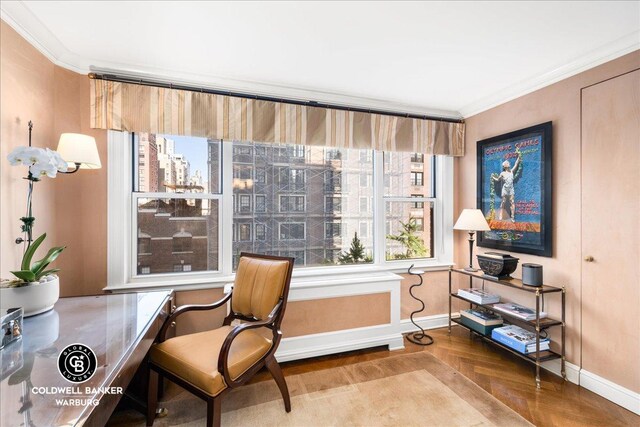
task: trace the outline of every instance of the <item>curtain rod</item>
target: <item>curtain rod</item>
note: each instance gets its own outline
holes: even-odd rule
[[[321,103],[314,101],[304,101],[285,98],[281,98],[252,94],[220,90],[169,83],[160,81],[148,80],[114,74],[98,73],[92,72],[87,75],[91,79],[158,87],[196,92],[259,100],[314,107],[357,112],[399,117],[417,119],[437,121],[451,123],[464,123],[463,119],[446,118],[389,111],[364,108],[344,106],[344,105]]]

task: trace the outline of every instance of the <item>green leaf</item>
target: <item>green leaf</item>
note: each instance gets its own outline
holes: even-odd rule
[[[32,282],[36,279],[35,275],[32,271],[28,270],[22,270],[20,271],[12,271],[11,273],[19,279],[20,279],[26,282]]]
[[[59,254],[67,247],[55,247],[50,249],[44,258],[40,260],[35,262],[31,270],[37,278],[40,278],[43,274],[44,269],[59,256]]]
[[[29,270],[32,258],[38,248],[43,241],[46,237],[46,232],[44,234],[37,238],[29,247],[24,254],[21,266],[21,270]]]

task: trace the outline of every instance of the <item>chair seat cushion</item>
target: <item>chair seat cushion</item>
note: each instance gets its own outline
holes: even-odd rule
[[[234,327],[224,326],[218,329],[176,337],[152,346],[150,353],[152,363],[170,372],[212,396],[217,395],[227,387],[222,374],[217,369],[219,353],[225,339]],[[230,375],[234,380],[250,368],[263,356],[268,352],[272,341],[251,330],[245,330],[234,339],[229,352],[228,365]]]

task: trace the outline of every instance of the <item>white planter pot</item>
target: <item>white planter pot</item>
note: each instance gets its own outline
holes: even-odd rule
[[[0,309],[22,307],[24,317],[27,317],[43,313],[53,308],[59,297],[59,279],[56,275],[52,280],[26,286],[11,288],[0,288]]]

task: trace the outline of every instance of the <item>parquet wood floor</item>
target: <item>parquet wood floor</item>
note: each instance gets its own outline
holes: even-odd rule
[[[429,352],[439,359],[455,369],[537,426],[640,426],[640,417],[625,409],[589,391],[569,382],[564,381],[556,375],[543,371],[542,376],[542,390],[536,390],[534,375],[534,366],[523,361],[507,352],[473,337],[466,331],[459,327],[454,327],[449,337],[446,328],[429,331],[436,341],[433,345],[425,347],[418,346],[405,340],[405,350],[390,352],[384,347],[356,351],[281,364],[285,376],[314,371],[408,353],[423,351]],[[267,372],[260,372],[253,381],[272,380]]]

